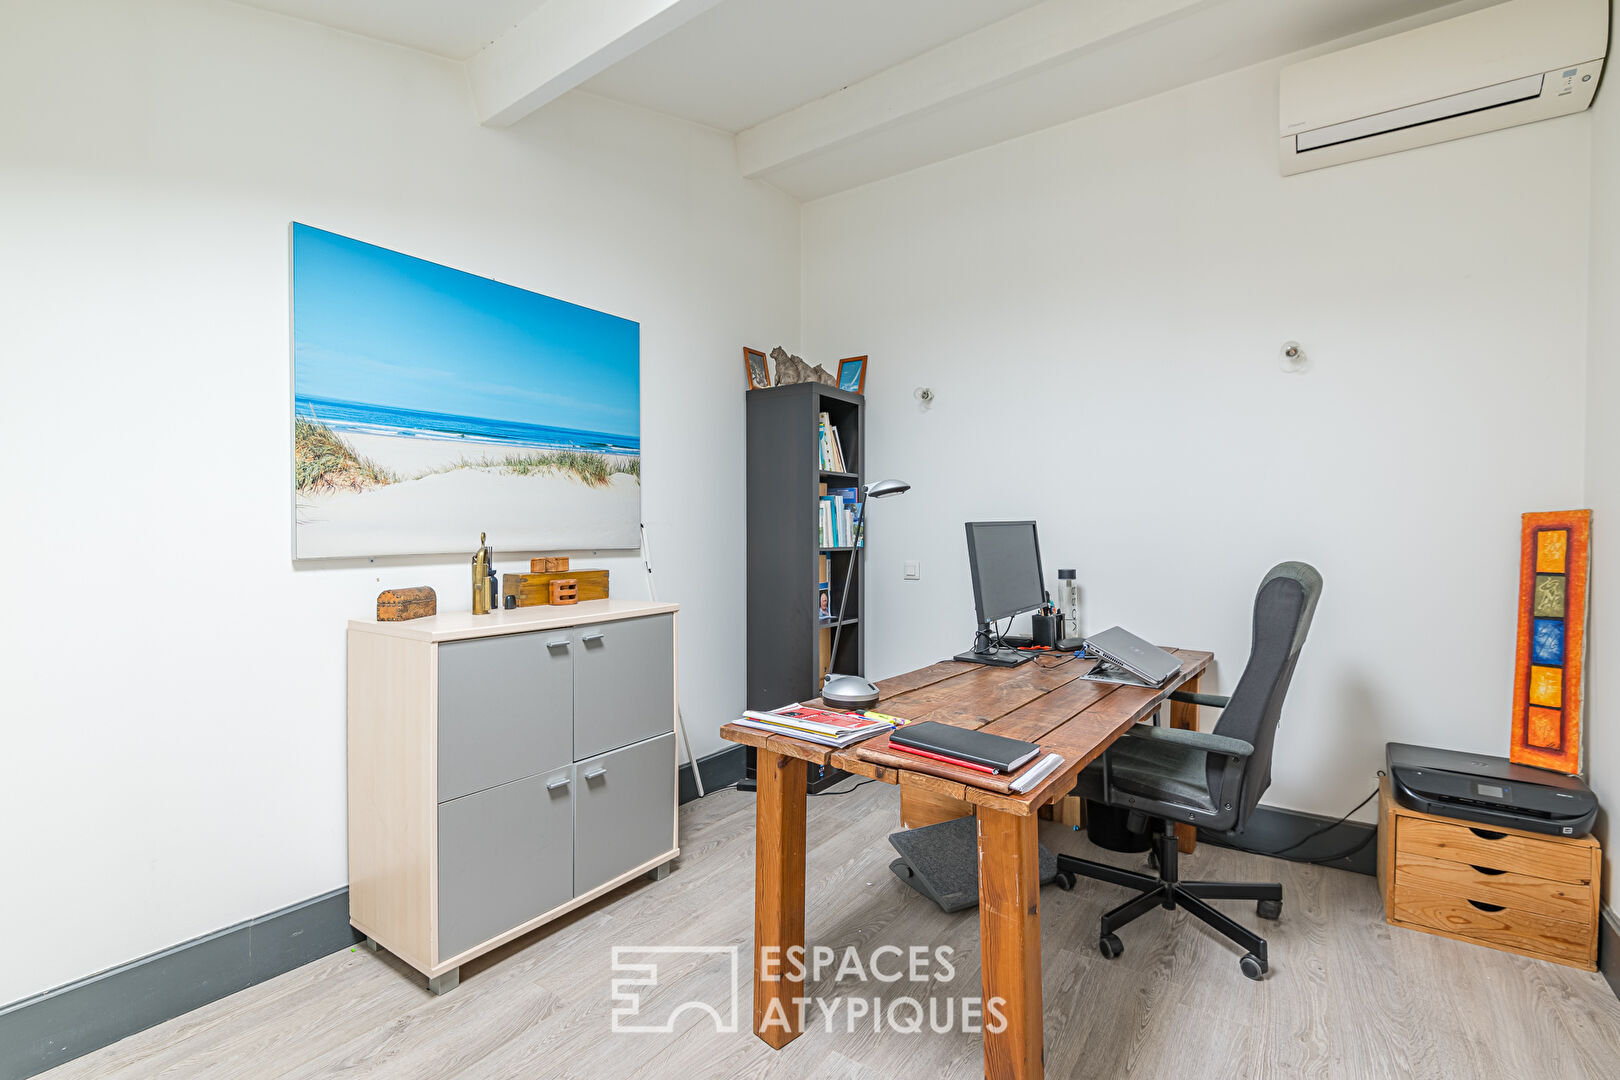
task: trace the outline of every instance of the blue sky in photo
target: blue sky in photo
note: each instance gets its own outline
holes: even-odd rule
[[[639,435],[639,327],[638,323],[297,223],[293,224],[294,395],[623,435]]]

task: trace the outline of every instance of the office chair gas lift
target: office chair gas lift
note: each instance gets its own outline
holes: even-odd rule
[[[1322,576],[1308,564],[1287,561],[1269,571],[1256,595],[1251,654],[1232,696],[1175,692],[1170,699],[1223,710],[1214,730],[1208,733],[1140,724],[1120,738],[1098,761],[1081,772],[1075,794],[1128,811],[1131,831],[1153,830],[1158,877],[1058,854],[1058,887],[1072,891],[1077,877],[1087,877],[1138,890],[1138,895],[1100,917],[1099,949],[1111,960],[1124,951],[1116,931],[1156,907],[1184,909],[1245,949],[1239,965],[1247,977],[1260,980],[1269,970],[1265,940],[1210,905],[1214,900],[1252,900],[1262,919],[1278,919],[1282,909],[1281,884],[1181,881],[1178,875],[1178,846],[1173,823],[1186,823],[1213,832],[1241,833],[1270,781],[1272,750],[1282,705],[1321,592]]]

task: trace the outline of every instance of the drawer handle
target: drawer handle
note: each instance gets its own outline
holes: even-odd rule
[[[604,767],[584,773],[584,779],[588,782],[599,780],[605,777],[608,772]]]
[[[1474,864],[1470,864],[1471,868],[1480,874],[1493,876],[1508,873],[1505,870],[1490,868]]]
[[[546,649],[568,648],[570,642],[566,639],[558,639],[546,642]]]
[[[605,635],[601,632],[593,632],[582,635],[581,640],[581,644],[602,641]]]
[[[1500,912],[1504,910],[1504,906],[1480,902],[1472,900],[1467,900],[1467,903],[1479,910],[1490,913]]]
[[[546,786],[548,791],[554,791],[559,789],[566,788],[570,785],[570,779],[566,776],[562,776],[549,781]]]
[[[1492,841],[1503,839],[1506,835],[1505,833],[1469,827],[1469,831],[1481,839]]]

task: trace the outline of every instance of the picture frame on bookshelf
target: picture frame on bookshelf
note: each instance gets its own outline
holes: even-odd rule
[[[868,356],[861,356],[840,360],[838,370],[838,388],[844,391],[863,395]]]
[[[748,379],[748,388],[752,390],[769,388],[772,384],[766,354],[761,351],[744,347],[745,368]]]
[[[830,584],[823,583],[818,588],[818,604],[817,608],[819,621],[825,624],[829,624],[835,621],[837,617],[834,603],[831,594]]]

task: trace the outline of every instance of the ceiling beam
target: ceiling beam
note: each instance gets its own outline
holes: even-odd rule
[[[1225,0],[1102,0],[1083,4],[1067,0],[1049,0],[742,131],[736,137],[739,164],[745,177],[758,178],[902,122],[911,117],[1013,81],[1213,5]]]
[[[468,75],[480,124],[497,127],[509,126],[651,42],[716,6],[722,0],[548,0],[514,27],[467,61]]]

